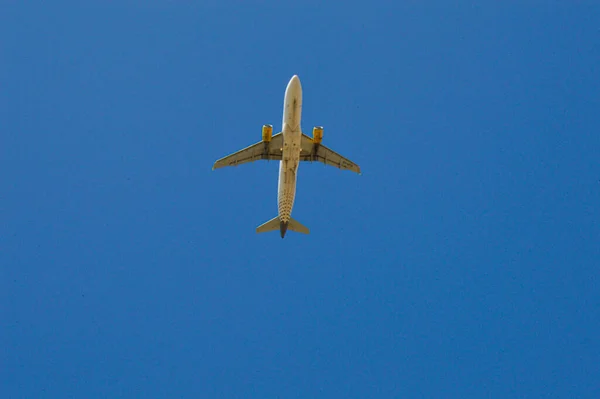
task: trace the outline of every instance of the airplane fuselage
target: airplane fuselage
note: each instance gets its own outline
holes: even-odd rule
[[[301,138],[302,134],[301,125],[302,99],[302,88],[298,77],[294,75],[289,82],[285,92],[282,126],[283,142],[282,160],[280,162],[279,170],[278,193],[278,209],[281,226],[282,234],[285,234],[285,230],[290,219],[295,197],[297,177],[301,148]]]

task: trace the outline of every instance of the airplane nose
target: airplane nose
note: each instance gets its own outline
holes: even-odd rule
[[[288,86],[299,86],[300,84],[300,80],[298,76],[299,75],[293,75],[293,76],[290,80]]]
[[[288,84],[286,90],[286,97],[289,93],[289,95],[296,95],[302,91],[300,81],[298,75],[293,75]]]

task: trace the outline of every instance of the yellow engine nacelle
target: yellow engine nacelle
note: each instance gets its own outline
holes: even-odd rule
[[[272,125],[263,125],[262,130],[262,141],[265,142],[270,142],[272,137],[272,132],[273,128]]]
[[[323,127],[317,126],[313,128],[313,142],[317,144],[320,144],[323,138]]]

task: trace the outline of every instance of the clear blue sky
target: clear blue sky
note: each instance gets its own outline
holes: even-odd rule
[[[292,2],[158,1],[3,2],[0,12],[0,343],[0,398],[600,398],[600,158],[600,4],[595,2],[488,2],[450,6],[445,2],[347,2],[307,2],[291,8]],[[324,144],[360,164],[363,176],[317,164],[301,164],[294,217],[311,229],[311,235],[255,234],[255,227],[276,215],[277,163],[260,162],[211,172],[213,161],[259,140],[262,123],[280,128],[284,89],[292,74],[299,74],[304,90],[303,129],[324,125]]]

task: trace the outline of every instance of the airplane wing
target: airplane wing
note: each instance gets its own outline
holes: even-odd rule
[[[272,136],[271,140],[268,142],[261,141],[248,147],[227,156],[216,161],[212,170],[229,166],[234,166],[258,160],[281,160],[282,156],[283,136],[281,132]]]
[[[300,160],[303,161],[316,161],[321,162],[327,165],[333,166],[343,170],[349,170],[361,174],[361,171],[359,166],[353,162],[321,144],[314,143],[312,138],[302,133]]]

